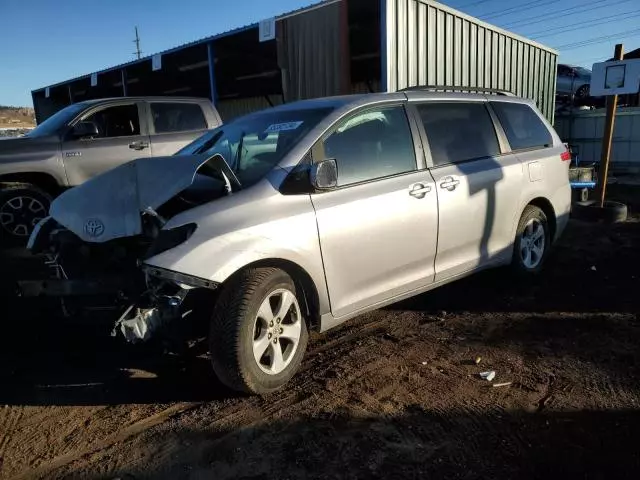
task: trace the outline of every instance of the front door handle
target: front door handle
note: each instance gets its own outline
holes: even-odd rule
[[[144,142],[138,141],[140,142],[133,142],[129,144],[129,148],[135,150],[142,150],[149,147],[149,143],[148,142]]]
[[[420,183],[415,183],[417,184],[414,184],[410,187],[409,194],[414,197],[420,199],[425,197],[425,195],[431,191],[431,186]]]
[[[449,176],[442,179],[442,183],[440,183],[440,187],[449,191],[451,191],[455,190],[456,186],[460,184],[460,181],[454,178]]]

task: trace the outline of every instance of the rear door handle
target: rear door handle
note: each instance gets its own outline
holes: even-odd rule
[[[409,194],[414,197],[420,199],[425,197],[425,195],[431,191],[431,186],[420,183],[416,183],[411,186],[409,190]]]
[[[440,185],[441,188],[451,191],[455,190],[455,189],[460,183],[460,181],[451,177],[445,177]]]
[[[133,142],[129,144],[129,148],[135,150],[142,150],[149,147],[149,143],[147,142]]]

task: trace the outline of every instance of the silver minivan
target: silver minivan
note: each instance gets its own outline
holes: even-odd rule
[[[49,281],[46,288],[72,295],[74,278],[120,277],[117,295],[121,303],[115,330],[134,341],[146,340],[170,322],[186,322],[184,302],[196,291],[207,292],[216,300],[211,314],[209,342],[213,368],[222,381],[234,389],[261,394],[280,388],[293,376],[303,358],[310,328],[323,332],[359,314],[413,296],[487,268],[510,265],[518,275],[539,273],[552,244],[564,230],[570,211],[569,152],[531,101],[500,92],[442,92],[427,88],[402,92],[325,98],[287,104],[239,118],[208,133],[172,157],[138,160],[109,172],[63,194],[53,203],[49,218],[39,224],[29,243],[32,251],[46,251],[63,272],[57,285]]]

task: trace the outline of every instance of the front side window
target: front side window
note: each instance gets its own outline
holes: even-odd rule
[[[132,136],[140,135],[140,126],[138,108],[136,104],[122,105],[108,107],[98,111],[82,119],[82,121],[88,122],[92,122],[97,126],[99,134],[97,138],[108,138]]]
[[[416,170],[416,160],[413,142],[406,114],[402,105],[366,111],[343,121],[323,143],[325,156],[336,160],[338,171],[338,187]]]
[[[462,162],[475,159],[498,156],[501,152],[492,119],[484,104],[480,102],[471,103],[457,102],[435,102],[416,105],[426,133],[434,166],[438,166]]]
[[[279,163],[306,134],[331,112],[332,108],[316,108],[312,109],[286,110],[268,110],[243,117],[221,126],[207,133],[182,149],[175,155],[202,154],[212,155],[220,154],[235,173],[243,187],[250,186],[262,178]]]
[[[155,132],[159,134],[164,133],[203,130],[207,128],[206,121],[200,105],[193,103],[157,103],[155,102],[150,104],[151,111]]]
[[[518,150],[549,147],[554,143],[551,134],[544,123],[529,105],[516,103],[500,102],[492,102],[492,106],[504,129],[512,150]]]

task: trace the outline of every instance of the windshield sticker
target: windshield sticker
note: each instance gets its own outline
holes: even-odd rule
[[[284,131],[289,131],[294,130],[300,127],[304,122],[302,121],[296,121],[294,122],[290,122],[274,124],[270,125],[265,131],[265,133],[272,133]]]

